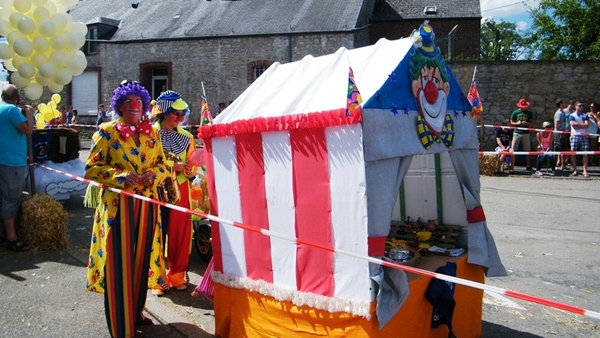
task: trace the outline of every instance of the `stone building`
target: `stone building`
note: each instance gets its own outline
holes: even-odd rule
[[[479,26],[481,17],[479,1],[463,0],[452,2],[437,0],[302,0],[273,0],[203,1],[181,0],[168,1],[144,0],[135,3],[120,1],[82,1],[69,12],[75,21],[85,22],[88,27],[88,41],[84,47],[89,66],[81,76],[76,77],[67,89],[68,100],[84,114],[95,116],[98,103],[109,103],[114,87],[123,79],[139,80],[155,97],[165,88],[179,91],[197,115],[204,90],[213,111],[219,102],[231,102],[274,62],[284,63],[299,60],[308,55],[318,56],[335,52],[340,46],[350,49],[373,44],[380,38],[396,39],[407,36],[425,20],[431,20],[443,52],[466,57],[477,57],[479,48]],[[447,40],[450,32],[455,26],[451,39]],[[454,42],[448,48],[448,41]]]

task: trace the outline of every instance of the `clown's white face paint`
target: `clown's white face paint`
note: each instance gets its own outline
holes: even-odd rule
[[[420,113],[429,127],[434,133],[439,134],[443,129],[447,107],[448,84],[443,81],[437,68],[422,67],[420,78],[415,81],[418,85],[415,95]]]

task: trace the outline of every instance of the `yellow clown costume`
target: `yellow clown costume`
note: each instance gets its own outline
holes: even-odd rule
[[[164,259],[162,251],[160,206],[125,195],[128,193],[153,198],[157,197],[156,185],[165,180],[170,174],[164,160],[160,138],[148,120],[143,120],[136,126],[126,125],[122,117],[117,120],[102,124],[93,137],[92,147],[85,166],[85,177],[109,187],[120,189],[125,193],[118,193],[104,189],[98,190],[96,200],[87,275],[86,290],[104,294],[106,318],[111,337],[126,337],[135,335],[134,325],[148,321],[142,314],[145,304],[149,280],[156,281],[164,280]],[[125,185],[127,176],[133,173],[140,175],[147,172],[153,173],[154,184],[146,186],[137,183]],[[139,134],[139,146],[131,136],[136,127]]]

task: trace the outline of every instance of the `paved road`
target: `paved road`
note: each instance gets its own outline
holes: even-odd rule
[[[507,177],[482,177],[482,199],[490,229],[494,236],[504,264],[509,271],[509,277],[487,279],[487,284],[553,300],[600,312],[600,268],[598,256],[600,243],[599,212],[600,171],[592,169],[592,179],[560,177],[538,177],[527,174],[521,170],[519,175]],[[107,337],[101,296],[83,291],[92,212],[82,206],[81,197],[73,197],[63,204],[72,216],[69,220],[69,234],[72,246],[68,252],[58,253],[19,254],[0,249],[0,337]],[[600,321],[524,301],[485,295],[482,337],[600,337]],[[189,292],[171,292],[161,298],[148,295],[147,311],[158,325],[140,328],[149,337],[212,337],[214,333],[214,313],[209,302],[201,298],[191,298]],[[191,281],[194,286],[199,282],[207,264],[192,253],[190,265]],[[81,151],[81,158],[87,157],[87,151]]]
[[[481,177],[482,199],[490,229],[494,236],[503,262],[509,273],[508,277],[487,279],[488,284],[541,297],[594,311],[600,311],[600,237],[600,182],[597,169],[591,171],[593,179],[543,178],[523,176],[498,178],[494,177]],[[486,295],[484,309],[484,337],[600,337],[600,321],[535,304],[513,299],[507,302]]]

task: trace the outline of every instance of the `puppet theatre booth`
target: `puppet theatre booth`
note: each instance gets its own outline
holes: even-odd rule
[[[475,337],[481,334],[482,290],[456,285],[450,298],[442,285],[430,303],[425,296],[432,279],[366,261],[363,257],[383,258],[393,216],[398,212],[399,189],[403,185],[404,213],[413,212],[424,219],[435,218],[439,209],[429,197],[438,185],[443,185],[444,218],[462,226],[467,254],[454,258],[423,259],[419,267],[434,270],[450,261],[445,273],[479,282],[484,282],[484,271],[490,276],[506,274],[487,226],[479,195],[480,190],[476,120],[471,118],[471,108],[435,44],[432,28],[425,23],[409,38],[393,41],[381,40],[374,45],[352,50],[340,49],[334,54],[318,57],[306,56],[303,60],[286,64],[275,63],[210,124],[198,131],[205,144],[211,211],[221,219],[243,226],[212,222],[214,263],[213,280],[216,335],[220,337],[297,337],[306,336],[369,337],[448,337],[449,327],[432,321],[434,308],[446,317],[457,337]],[[434,175],[421,175],[437,155],[445,174],[437,185]]]

